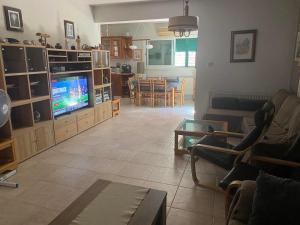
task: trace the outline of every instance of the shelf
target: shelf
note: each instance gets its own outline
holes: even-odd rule
[[[48,57],[52,57],[63,58],[67,58],[67,56],[65,55],[48,55]]]
[[[33,75],[29,75],[30,89],[31,97],[49,96],[50,94],[49,87],[49,83],[47,74],[35,74]]]
[[[36,72],[45,71],[47,70],[46,53],[44,48],[26,48],[26,55],[27,67],[27,71],[32,72]]]
[[[0,138],[0,152],[3,148],[4,149],[10,146],[13,142],[13,140],[8,138]]]
[[[6,77],[15,76],[23,76],[27,75],[27,72],[23,72],[25,73],[9,73],[5,74]]]
[[[33,103],[42,101],[50,99],[50,95],[45,95],[47,96],[35,96],[31,98],[32,102]]]
[[[48,121],[52,119],[51,110],[50,99],[46,99],[46,100],[35,102],[32,104],[33,106],[34,124],[39,123],[44,121]]]
[[[48,63],[51,64],[62,64],[77,63],[90,63],[93,61],[52,61]]]
[[[49,72],[46,71],[38,71],[34,72],[29,72],[26,74],[30,75],[41,74],[45,74]]]
[[[12,108],[11,113],[11,120],[12,126],[14,130],[17,129],[28,127],[32,127],[33,125],[33,119],[32,108],[31,103],[27,104],[26,104],[18,106]]]
[[[93,68],[93,70],[99,70],[112,69],[109,67],[103,67],[99,68]]]
[[[16,169],[16,163],[14,160],[13,162],[7,163],[3,165],[0,165],[0,172],[4,172],[4,171]]]
[[[111,85],[111,83],[107,83],[109,84],[98,85],[94,85],[94,89],[96,90],[97,89],[105,88],[106,87],[110,87]]]
[[[16,107],[24,105],[31,103],[31,100],[30,99],[27,99],[23,100],[16,100],[11,102],[11,106],[14,107]]]
[[[51,73],[51,75],[62,75],[66,74],[81,73],[85,73],[92,72],[92,70],[79,70],[77,71],[71,71],[61,72]]]
[[[26,67],[25,52],[25,47],[20,45],[16,46],[11,45],[9,46],[1,46],[2,57],[3,65],[3,70],[6,74],[21,73],[26,73],[27,71]]]
[[[103,84],[103,72],[100,70],[96,70],[96,72],[95,70],[93,74],[94,78],[94,86],[104,85]]]

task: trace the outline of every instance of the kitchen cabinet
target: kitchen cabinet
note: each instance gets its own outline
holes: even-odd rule
[[[112,59],[130,59],[133,57],[133,53],[129,46],[132,45],[132,37],[122,36],[107,36],[101,38],[102,47],[105,51],[106,50],[110,51],[110,55]]]

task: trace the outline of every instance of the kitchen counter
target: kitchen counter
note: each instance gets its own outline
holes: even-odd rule
[[[113,96],[124,97],[129,97],[130,93],[129,94],[128,81],[129,78],[134,76],[136,74],[132,73],[121,73],[113,72],[111,73],[112,85],[112,94]]]
[[[111,72],[111,74],[120,75],[128,76],[132,75],[136,75],[133,73],[123,73],[115,72]]]

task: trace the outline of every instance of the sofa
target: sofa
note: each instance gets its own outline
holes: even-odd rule
[[[231,184],[227,190],[226,203],[226,225],[299,225],[300,191],[300,182],[293,179],[284,178],[273,176],[261,171],[259,176],[256,181],[251,181],[247,180],[242,182],[236,181]]]
[[[209,120],[226,121],[228,122],[228,130],[231,132],[239,132],[239,133],[243,132],[242,127],[243,118],[248,117],[253,118],[255,111],[262,107],[266,101],[270,99],[270,96],[247,95],[232,94],[220,93],[210,93],[209,108],[207,112],[204,116],[203,119]]]
[[[273,120],[268,130],[265,135],[263,142],[270,144],[275,144],[285,143],[289,141],[293,137],[297,134],[300,129],[300,120],[299,116],[300,106],[300,98],[292,94],[291,94],[284,90],[280,90],[275,94],[271,100],[275,106],[275,115]],[[243,120],[243,132],[247,133],[254,128],[254,119],[246,116]]]

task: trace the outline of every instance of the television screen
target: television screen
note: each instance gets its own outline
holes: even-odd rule
[[[54,116],[56,116],[77,110],[78,109],[88,106],[89,102],[88,85],[87,76],[73,76],[71,77],[64,77],[60,78],[52,79],[52,107]]]

